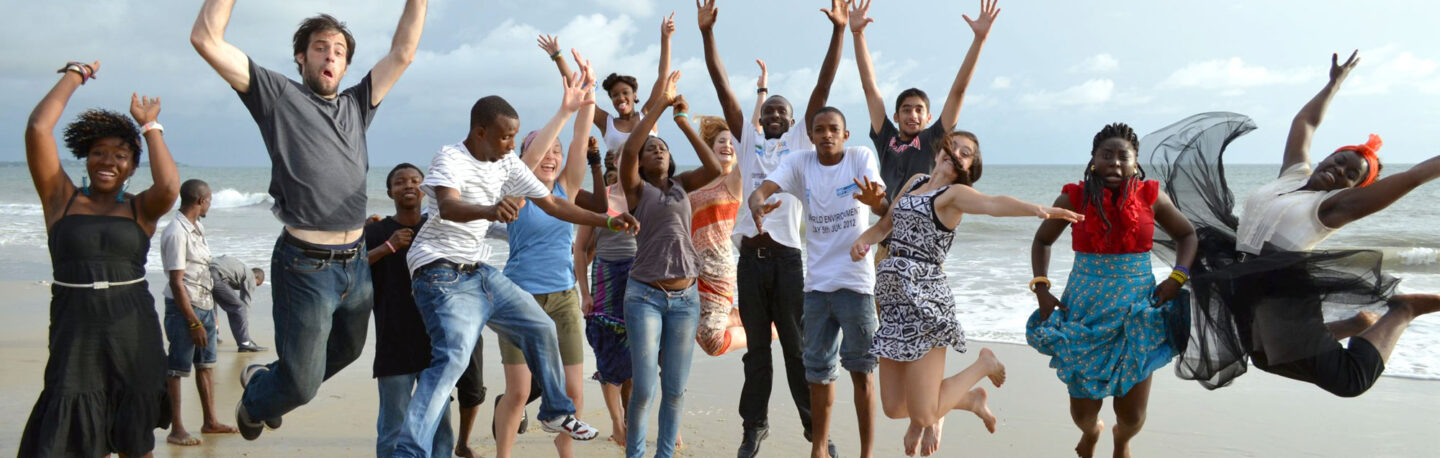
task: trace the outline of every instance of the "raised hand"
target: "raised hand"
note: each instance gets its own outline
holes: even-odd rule
[[[682,95],[676,95],[672,102],[671,106],[676,117],[678,117],[682,114],[688,114],[688,104]]]
[[[1036,206],[1036,215],[1041,219],[1063,219],[1072,223],[1077,223],[1084,220],[1084,215],[1079,214],[1072,211],[1056,207],[1052,207]]]
[[[662,40],[668,40],[673,34],[676,29],[674,21],[674,12],[673,12],[662,21],[661,30],[661,36]]]
[[[867,16],[870,5],[870,0],[859,0],[853,2],[848,14],[848,23],[852,33],[862,33],[865,27],[875,20]]]
[[[718,9],[715,5],[716,0],[696,0],[699,29],[704,30],[711,30],[716,22],[718,13]]]
[[[863,176],[863,181],[858,179],[851,179],[859,188],[860,192],[853,194],[854,198],[864,204],[871,207],[878,207],[884,202],[885,196],[884,188],[880,183],[869,180],[868,176]]]
[[[847,23],[849,18],[846,12],[850,9],[852,2],[849,0],[831,0],[831,8],[827,9],[820,9],[830,20],[835,27],[844,28]]]
[[[594,91],[594,84],[596,80],[590,61],[582,57],[578,51],[572,48],[572,56],[576,63],[578,70],[583,75],[583,83],[586,90]]]
[[[588,72],[588,63],[587,67],[581,71],[573,73],[564,84],[564,97],[562,101],[562,108],[570,113],[576,112],[585,105],[593,104],[595,95],[593,91],[587,86],[585,73]]]
[[[676,70],[671,72],[666,81],[664,89],[662,92],[662,106],[670,106],[678,96],[678,82],[681,77],[681,70]]]
[[[757,205],[750,205],[750,209],[753,217],[757,233],[764,233],[762,221],[764,216],[768,214],[780,206],[782,202],[778,199],[771,203],[764,203]]]
[[[978,19],[972,19],[967,15],[962,15],[963,19],[968,23],[974,34],[978,38],[985,38],[988,34],[993,23],[1000,10],[997,5],[998,0],[982,0],[981,14]]]
[[[157,119],[161,109],[160,97],[152,98],[140,96],[132,92],[132,98],[130,106],[130,113],[137,123],[142,126]]]
[[[1338,54],[1332,54],[1332,64],[1329,75],[1331,80],[1338,83],[1342,81],[1347,77],[1349,72],[1359,63],[1358,50],[1355,49],[1344,64],[1338,64]]]
[[[553,35],[540,34],[537,40],[538,46],[545,52],[547,56],[554,56],[558,57],[561,48],[558,42],[558,38]]]
[[[756,59],[756,63],[757,63],[760,69],[760,74],[759,78],[757,82],[757,88],[768,88],[768,73],[766,65],[764,61],[760,59]]]

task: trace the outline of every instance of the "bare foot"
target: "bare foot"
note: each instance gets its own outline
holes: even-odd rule
[[[1104,428],[1103,420],[1097,418],[1095,423],[1090,430],[1082,431],[1082,436],[1075,449],[1078,457],[1083,458],[1092,458],[1100,435]]]
[[[1440,296],[1427,294],[1408,294],[1404,295],[1397,295],[1391,298],[1390,303],[1391,307],[1401,306],[1407,308],[1410,312],[1412,317],[1416,317],[1430,313],[1440,311]]]
[[[454,450],[454,452],[457,457],[468,458],[476,458],[477,455],[475,453],[467,444],[457,444]]]
[[[945,419],[942,416],[935,425],[925,428],[920,451],[921,456],[929,456],[933,454],[937,451],[941,441],[943,424]],[[990,431],[994,433],[993,426]]]
[[[969,404],[964,410],[970,411],[982,420],[988,432],[993,434],[996,430],[997,419],[990,410],[987,403],[988,394],[984,388],[977,387],[971,390],[966,398]]]
[[[922,433],[926,428],[922,427],[911,421],[903,440],[905,456],[915,456]]]
[[[682,450],[685,446],[681,433],[677,432],[675,444],[675,450],[677,451]]]
[[[202,444],[202,440],[200,438],[192,436],[187,433],[181,433],[180,435],[172,434],[167,437],[166,442],[172,444],[182,446],[197,446]]]
[[[618,431],[609,436],[609,440],[614,443],[623,448],[626,444],[625,434]]]
[[[203,425],[201,431],[204,434],[231,434],[239,432],[235,427],[217,422]]]
[[[993,386],[1000,387],[1006,380],[1005,366],[998,359],[990,349],[986,348],[982,348],[979,355],[979,361],[984,362],[990,365],[992,369],[987,375]]]
[[[1367,311],[1363,311],[1351,318],[1363,329],[1367,329],[1379,321],[1380,315],[1374,312]]]

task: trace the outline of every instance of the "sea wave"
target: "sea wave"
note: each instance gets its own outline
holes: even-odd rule
[[[212,208],[237,208],[265,204],[273,201],[268,194],[261,192],[242,192],[232,188],[226,188],[212,193]]]

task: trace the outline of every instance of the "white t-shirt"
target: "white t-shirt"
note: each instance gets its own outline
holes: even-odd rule
[[[803,197],[806,231],[805,235],[806,267],[805,291],[833,292],[844,288],[866,294],[873,294],[875,270],[872,254],[867,253],[865,261],[855,262],[850,259],[850,246],[870,225],[870,208],[852,196],[860,191],[854,181],[866,176],[873,182],[880,182],[880,171],[875,153],[867,147],[845,147],[844,155],[838,164],[827,166],[820,164],[816,150],[792,153],[765,179],[777,184],[784,192]]]
[[[738,246],[742,237],[753,237],[759,235],[745,201],[756,190],[790,153],[815,149],[808,138],[805,122],[797,119],[796,123],[778,139],[765,139],[762,133],[752,125],[747,123],[736,151],[743,184],[742,202],[732,235],[734,243]],[[771,199],[778,199],[783,203],[773,211],[765,216],[762,223],[765,230],[777,243],[797,249],[801,247],[800,227],[801,223],[800,201],[790,194],[778,194]]]
[[[1337,230],[1324,225],[1319,218],[1319,207],[1326,199],[1343,190],[1323,191],[1298,191],[1310,178],[1313,172],[1309,163],[1300,163],[1287,168],[1278,178],[1256,189],[1246,200],[1237,233],[1237,250],[1259,255],[1267,242],[1281,249],[1292,251],[1309,251]]]
[[[461,142],[443,147],[433,159],[421,187],[427,198],[425,213],[433,215],[415,236],[406,259],[412,275],[417,268],[442,259],[462,264],[486,262],[492,250],[483,241],[492,222],[482,219],[464,223],[446,220],[440,216],[435,187],[446,187],[458,190],[463,201],[477,205],[494,205],[507,196],[543,198],[551,193],[515,154],[507,154],[497,161],[489,162],[476,159]]]

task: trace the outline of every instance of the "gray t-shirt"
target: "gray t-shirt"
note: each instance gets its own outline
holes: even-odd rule
[[[634,211],[634,216],[640,223],[641,229],[636,238],[637,249],[634,263],[630,271],[630,279],[646,283],[679,278],[695,278],[698,274],[696,263],[696,254],[690,234],[692,213],[688,195],[679,181],[671,177],[669,191],[663,191],[647,182],[643,182],[640,200]]]
[[[356,85],[346,89],[331,100],[321,98],[302,84],[261,66],[250,60],[250,90],[238,94],[258,125],[272,162],[270,193],[274,200],[273,212],[284,225],[304,230],[342,231],[362,228],[366,217],[366,174],[368,170],[368,153],[365,134],[376,108],[370,105],[371,79],[369,73]]]

